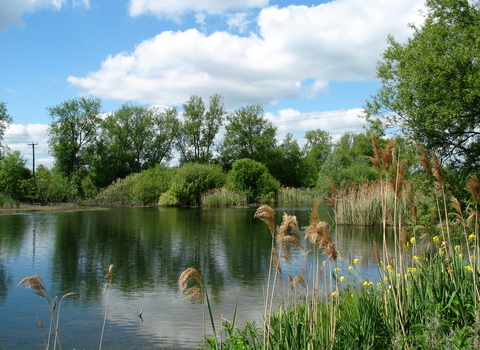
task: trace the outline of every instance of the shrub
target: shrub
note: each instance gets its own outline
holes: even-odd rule
[[[206,192],[215,188],[218,188],[223,186],[225,182],[225,175],[222,171],[221,167],[216,165],[201,164],[195,163],[187,163],[178,169],[169,189],[159,197],[159,205],[173,206],[180,205],[199,205],[201,202],[201,195]]]
[[[76,196],[78,191],[75,185],[66,177],[41,165],[37,169],[35,179],[35,199],[41,203],[73,201]]]
[[[237,190],[242,192],[246,195],[249,202],[257,200],[261,202],[268,202],[275,201],[278,191],[280,188],[280,184],[270,173],[265,165],[251,159],[242,159],[235,162],[232,167],[227,176],[227,189],[232,190]]]
[[[133,175],[133,184],[129,196],[132,201],[141,202],[145,204],[155,204],[162,193],[167,192],[176,173],[176,169],[166,167],[158,164],[157,166],[137,174]]]

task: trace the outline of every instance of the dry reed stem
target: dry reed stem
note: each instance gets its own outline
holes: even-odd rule
[[[373,240],[374,246],[374,250],[375,256],[377,260],[377,263],[380,264],[381,264],[382,259],[381,259],[378,243],[375,239]]]
[[[439,184],[443,185],[444,183],[443,172],[440,159],[439,159],[437,155],[432,151],[431,154],[432,154],[433,170],[433,175],[437,180]]]
[[[269,228],[272,235],[273,237],[275,230],[275,223],[274,219],[275,215],[275,212],[270,206],[266,205],[261,205],[257,210],[254,215],[255,218],[258,218],[265,222]]]
[[[301,275],[297,275],[292,279],[290,275],[289,274],[290,282],[290,286],[292,289],[293,290],[296,285],[299,285],[305,288],[306,290],[306,285],[304,279]]]
[[[195,280],[200,286],[203,286],[203,282],[202,278],[200,274],[195,268],[191,267],[185,270],[180,276],[178,281],[180,289],[183,294],[187,291],[188,287],[188,280],[191,278]]]

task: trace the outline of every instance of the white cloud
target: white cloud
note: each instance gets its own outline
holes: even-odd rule
[[[218,13],[228,9],[232,9],[256,7],[263,7],[268,4],[268,0],[184,0],[180,1],[176,0],[130,0],[129,5],[129,12],[131,16],[137,16],[146,14],[150,14],[159,17],[176,18],[187,11],[191,10],[196,12],[205,11],[209,13]]]
[[[300,96],[312,97],[322,89],[328,81],[335,80],[339,81],[367,79],[374,76],[376,63],[385,49],[387,35],[392,34],[401,42],[412,32],[406,24],[420,21],[419,9],[423,6],[423,0],[406,0],[394,2],[389,0],[339,0],[313,7],[291,6],[284,8],[270,7],[262,10],[258,18],[259,35],[252,34],[246,38],[220,31],[207,36],[195,29],[179,32],[164,32],[149,40],[143,41],[130,53],[121,53],[106,58],[98,71],[89,73],[84,77],[69,77],[68,81],[73,85],[102,98],[172,105],[186,101],[191,94],[200,94],[206,97],[214,93],[222,93],[227,104],[233,106],[257,102],[272,105],[277,98],[290,98]],[[306,85],[305,80],[316,82]],[[143,0],[142,4],[151,4]]]
[[[53,158],[48,154],[47,145],[48,138],[47,125],[39,124],[30,124],[26,125],[18,124],[12,124],[6,129],[2,143],[2,144],[7,146],[11,149],[20,151],[22,155],[27,161],[27,167],[31,169],[33,158],[33,153],[32,146],[27,144],[36,143],[35,150],[35,163],[36,167],[40,164],[50,167],[53,165]]]
[[[228,25],[231,30],[234,29],[238,30],[239,34],[245,32],[246,27],[249,23],[248,19],[247,21],[247,15],[249,14],[242,12],[238,12],[236,13],[227,15],[227,21],[226,21]]]
[[[304,136],[306,131],[317,129],[321,129],[328,132],[337,140],[343,135],[348,132],[357,133],[363,132],[363,126],[367,125],[366,120],[360,117],[363,110],[359,108],[353,109],[303,113],[294,109],[287,109],[279,110],[277,115],[270,113],[265,113],[265,117],[273,122],[277,127],[277,140],[282,141],[287,133],[292,133],[301,147],[305,142]]]
[[[1,0],[0,9],[0,32],[4,31],[9,25],[23,27],[24,25],[22,18],[23,14],[34,12],[41,9],[51,9],[58,10],[62,8],[62,6],[68,2],[68,0]],[[90,5],[89,0],[71,0],[74,6],[82,6],[89,8]]]

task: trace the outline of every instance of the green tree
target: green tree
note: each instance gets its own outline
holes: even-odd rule
[[[60,173],[70,178],[74,175],[79,179],[88,173],[88,168],[96,151],[98,133],[101,123],[100,112],[101,114],[101,100],[95,97],[80,97],[80,98],[68,100],[56,106],[46,108],[53,120],[48,130],[49,134],[49,149],[55,160],[55,166]]]
[[[0,141],[4,140],[3,139],[4,133],[9,124],[13,121],[11,117],[8,113],[7,110],[6,105],[4,102],[0,102]],[[0,157],[2,156],[2,152],[1,141],[0,144]]]
[[[107,117],[102,125],[102,130],[96,150],[93,174],[94,182],[98,187],[105,187],[117,179],[125,177],[130,174],[140,172],[163,162],[168,162],[172,156],[173,144],[176,139],[179,124],[177,109],[171,108],[161,111],[155,108],[125,103],[113,114]]]
[[[20,151],[7,151],[5,155],[0,162],[0,192],[9,197],[19,200],[23,199],[27,195],[26,191],[29,187],[26,181],[31,178],[32,175],[30,170],[25,167],[26,161],[22,156]]]
[[[215,138],[219,130],[223,125],[226,113],[222,96],[218,94],[210,96],[208,111],[201,96],[193,95],[183,106],[183,121],[180,126],[177,143],[177,148],[180,153],[180,164],[191,162],[202,163],[207,163],[211,161],[213,157],[214,143]]]
[[[264,162],[270,158],[271,152],[276,146],[276,133],[277,129],[272,122],[266,119],[261,105],[257,104],[244,107],[237,110],[232,114],[227,116],[228,123],[226,126],[226,132],[223,140],[218,147],[218,151],[220,154],[220,161],[226,169],[230,169],[231,165],[236,161],[240,159],[247,158],[255,160],[260,162]]]
[[[277,194],[281,184],[271,175],[267,167],[261,163],[251,159],[242,159],[233,163],[232,168],[228,173],[226,187],[231,190],[237,190],[242,192],[246,195],[249,202],[257,201],[264,202],[271,202],[276,200]]]
[[[222,187],[225,182],[225,175],[220,166],[211,164],[188,163],[181,166],[177,171],[168,190],[160,196],[159,205],[173,206],[184,205],[199,205],[201,202],[201,195],[209,190]]]
[[[422,143],[429,149],[435,150],[442,158],[453,164],[480,167],[480,132],[478,128],[480,121],[480,9],[478,1],[460,0],[426,0],[428,11],[424,24],[420,27],[413,26],[414,34],[405,44],[400,44],[392,37],[388,38],[389,45],[377,67],[377,76],[381,81],[382,85],[378,92],[365,104],[366,118],[374,124],[378,115],[386,127],[398,127],[409,137]]]
[[[307,181],[308,177],[308,167],[302,152],[296,140],[294,140],[292,134],[288,133],[282,143],[274,151],[269,154],[273,155],[267,160],[265,165],[267,166],[270,172],[283,186],[290,187],[305,187],[309,185]]]

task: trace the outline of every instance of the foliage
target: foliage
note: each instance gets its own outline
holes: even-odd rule
[[[278,203],[313,203],[317,200],[322,199],[321,193],[320,193],[314,189],[310,188],[297,188],[281,187],[278,192]]]
[[[226,113],[224,106],[222,95],[215,94],[210,97],[209,109],[206,110],[202,97],[194,95],[183,105],[183,121],[180,126],[177,147],[180,153],[180,163],[182,164],[190,162],[203,163],[209,162],[213,159],[214,142],[216,135],[223,124]]]
[[[288,133],[281,145],[274,150],[270,152],[270,159],[266,160],[264,164],[267,166],[271,174],[280,182],[282,186],[291,187],[304,187],[310,184],[304,180],[314,175],[308,174],[309,169],[306,163],[301,150],[296,140],[293,140],[293,135]],[[316,176],[316,172],[313,168],[313,171]]]
[[[42,165],[39,165],[36,170],[35,179],[35,199],[39,202],[44,204],[47,203],[56,203],[60,202],[73,201],[76,199],[78,192],[77,186],[65,176],[55,170],[51,170]]]
[[[435,151],[443,160],[447,160],[455,167],[464,166],[478,168],[480,164],[480,135],[477,129],[480,119],[480,66],[480,30],[480,9],[478,2],[465,0],[427,0],[428,11],[424,24],[420,27],[413,26],[414,34],[405,44],[398,43],[393,37],[389,37],[389,46],[377,68],[377,77],[382,81],[382,86],[375,96],[366,103],[366,118],[375,124],[375,117],[380,115],[385,125],[399,127],[407,136],[424,144],[427,148]]]
[[[268,202],[275,201],[281,184],[271,175],[266,166],[252,159],[241,159],[232,164],[232,168],[227,175],[227,189],[240,191],[246,195],[249,202],[257,200],[261,202]]]
[[[201,195],[206,192],[213,189],[222,187],[225,182],[225,175],[220,166],[194,163],[188,163],[181,166],[177,171],[168,190],[160,196],[159,205],[173,206],[182,205],[201,205]]]
[[[108,116],[102,123],[102,130],[93,163],[93,177],[95,184],[99,187],[105,187],[118,178],[123,178],[133,173],[138,173],[163,162],[167,162],[171,159],[173,144],[177,136],[179,123],[178,118],[178,111],[174,108],[167,109],[162,111],[152,107],[143,106],[126,103],[113,114]]]
[[[80,97],[80,98],[68,100],[56,106],[46,108],[53,120],[48,130],[50,138],[48,142],[50,150],[55,159],[55,166],[61,174],[70,177],[74,174],[85,176],[88,172],[88,167],[96,151],[98,132],[101,122],[100,114],[101,110],[101,103],[100,99],[93,97]]]
[[[0,102],[0,141],[3,140],[3,136],[5,131],[8,126],[12,121],[12,117],[8,114],[6,105],[4,102]],[[2,156],[1,152],[0,154],[0,158]],[[0,145],[1,147],[1,142]]]
[[[28,185],[28,181],[31,177],[31,171],[25,167],[26,161],[21,155],[20,151],[8,151],[0,161],[0,193],[8,197],[18,200],[24,199],[28,192],[29,187]]]
[[[234,162],[241,159],[246,158],[265,163],[271,156],[271,151],[276,147],[276,128],[271,121],[267,120],[264,115],[262,106],[258,104],[240,108],[233,113],[227,116],[228,123],[225,128],[226,130],[225,135],[218,148],[220,155],[220,161],[225,169],[229,170]]]

